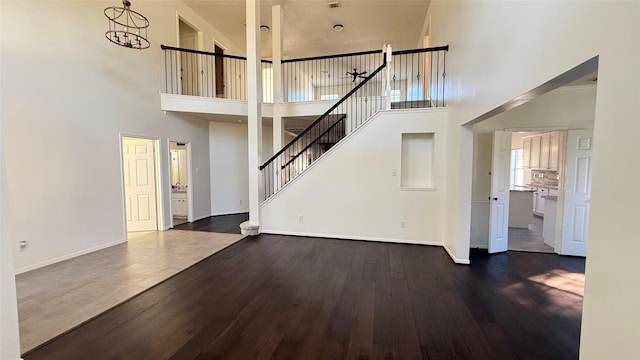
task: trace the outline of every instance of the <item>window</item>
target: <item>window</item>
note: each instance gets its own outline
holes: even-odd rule
[[[339,95],[337,94],[324,94],[326,95],[321,95],[321,100],[337,100],[339,99]]]
[[[524,151],[521,147],[520,149],[515,149],[511,150],[511,166],[510,177],[512,185],[517,185],[524,186],[524,176],[523,157]]]
[[[391,102],[400,102],[401,97],[400,90],[398,89],[394,90],[391,90],[390,96],[391,100]]]

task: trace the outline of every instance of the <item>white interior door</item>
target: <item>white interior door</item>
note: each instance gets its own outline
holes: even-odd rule
[[[569,130],[567,139],[566,162],[565,191],[563,215],[561,255],[586,256],[588,240],[588,229],[590,209],[592,164],[593,130]]]
[[[127,231],[148,231],[157,230],[157,217],[154,145],[154,140],[124,137],[122,140],[123,148],[123,164],[125,195],[125,207],[127,226]]]
[[[490,224],[488,248],[489,253],[494,253],[507,251],[508,241],[508,227],[509,205],[510,184],[511,132],[499,131],[494,132],[492,159],[491,182],[490,211]]]

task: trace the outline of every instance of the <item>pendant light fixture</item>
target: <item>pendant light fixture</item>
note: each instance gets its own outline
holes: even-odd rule
[[[104,10],[105,15],[108,19],[109,29],[105,34],[106,38],[113,43],[117,44],[124,47],[136,49],[145,49],[150,47],[150,43],[147,39],[147,29],[149,26],[149,20],[143,15],[130,9],[132,3],[128,0],[123,0],[123,7],[118,7],[114,6],[108,7]]]

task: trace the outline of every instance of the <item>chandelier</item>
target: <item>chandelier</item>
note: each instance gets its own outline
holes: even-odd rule
[[[148,19],[143,15],[130,9],[131,3],[129,0],[123,0],[123,7],[118,7],[114,6],[108,7],[104,10],[105,15],[108,19],[109,29],[105,34],[106,38],[113,43],[129,48],[138,49],[144,49],[149,48],[150,44],[147,38],[147,29],[149,25]]]

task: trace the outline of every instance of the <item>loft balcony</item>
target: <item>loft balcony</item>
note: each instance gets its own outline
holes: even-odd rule
[[[272,61],[261,59],[262,89],[262,116],[268,118],[273,116],[275,86],[281,85],[282,98],[280,102],[281,117],[318,116],[326,111],[382,63],[384,56],[382,49],[362,52],[297,59],[286,59],[281,62],[281,82],[274,82],[274,71]],[[161,109],[167,111],[243,116],[247,116],[247,61],[245,57],[164,46],[164,71],[161,88]],[[364,95],[364,103],[375,97],[389,102],[391,109],[437,107],[445,107],[446,54],[449,46],[393,52],[384,75],[380,77],[378,86],[370,86],[378,92]]]

